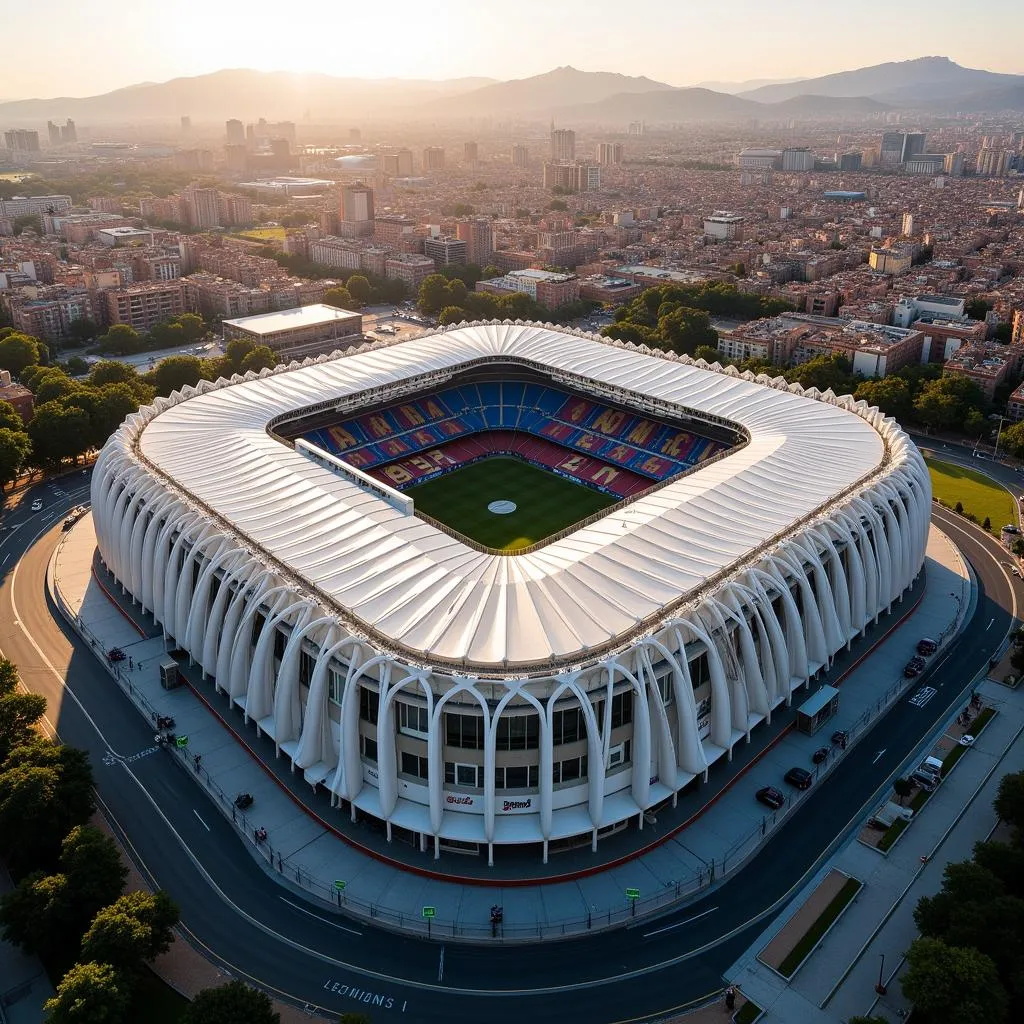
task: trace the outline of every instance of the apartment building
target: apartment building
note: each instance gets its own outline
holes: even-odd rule
[[[478,217],[458,222],[456,226],[456,237],[465,243],[466,249],[467,262],[476,264],[482,267],[489,262],[494,251],[493,223],[487,218]]]
[[[105,303],[107,320],[111,324],[128,324],[141,333],[148,331],[156,324],[166,321],[183,313],[194,311],[194,306],[185,284],[180,281],[137,284],[105,291],[102,298]]]
[[[943,368],[944,375],[965,377],[975,382],[989,401],[993,400],[996,389],[1008,378],[1017,373],[1020,367],[1020,351],[1014,346],[1008,346],[993,342],[982,342],[963,346],[946,361]]]
[[[446,236],[434,237],[428,237],[424,239],[423,248],[424,255],[432,259],[436,265],[465,265],[468,261],[468,246],[466,241]]]
[[[513,270],[501,277],[478,282],[475,287],[476,291],[494,294],[499,296],[518,292],[525,293],[545,308],[555,309],[568,303],[577,301],[580,297],[580,280],[576,275],[565,274],[535,269]]]
[[[415,294],[423,280],[431,274],[436,272],[436,266],[434,260],[425,255],[410,253],[400,253],[387,258],[385,265],[385,277],[391,279],[402,280],[407,286],[411,294]]]

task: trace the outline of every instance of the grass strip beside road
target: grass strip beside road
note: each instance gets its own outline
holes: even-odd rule
[[[980,525],[987,517],[990,521],[990,532],[998,538],[1002,525],[1018,523],[1016,502],[1008,490],[983,474],[971,469],[932,458],[925,458],[931,478],[933,496],[943,504],[954,509],[958,502],[962,504],[965,515],[973,515]]]
[[[780,974],[787,978],[791,977],[817,944],[829,928],[861,889],[862,884],[858,879],[849,878],[838,893],[826,907],[804,935],[783,960],[778,969]]]
[[[970,747],[959,743],[948,752],[943,760],[941,772],[942,778],[946,777],[951,769]],[[996,713],[992,708],[985,708],[980,712],[975,721],[971,735],[977,737]]]
[[[909,822],[903,819],[897,819],[888,828],[879,841],[876,848],[881,852],[885,852],[889,850],[896,840],[908,826]]]
[[[734,1014],[732,1019],[737,1024],[751,1024],[759,1018],[763,1011],[758,1005],[748,999],[739,1010]]]

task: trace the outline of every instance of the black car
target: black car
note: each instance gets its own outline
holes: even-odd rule
[[[785,798],[782,792],[774,787],[770,786],[766,786],[756,792],[756,799],[774,810],[783,806],[785,802]]]
[[[913,678],[920,674],[920,669],[914,662],[910,662],[905,666],[903,674],[907,678]]]
[[[929,638],[922,638],[917,645],[917,653],[922,656],[928,656],[935,653],[938,645],[935,641]]]
[[[797,767],[793,767],[786,772],[784,777],[785,781],[790,784],[801,790],[806,790],[812,785],[813,779],[812,773],[803,768]]]
[[[817,765],[822,763],[829,757],[830,747],[824,746],[815,751],[812,756],[812,762]]]

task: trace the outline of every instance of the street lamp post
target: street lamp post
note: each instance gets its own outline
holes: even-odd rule
[[[883,982],[883,978],[885,958],[885,954],[883,952],[880,956],[879,978],[875,988],[876,993],[880,995],[884,995],[887,993],[887,989]]]

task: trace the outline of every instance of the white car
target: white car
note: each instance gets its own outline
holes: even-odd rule
[[[31,511],[36,512],[40,512],[43,508],[43,503],[41,499],[37,499],[32,502],[31,507]]]

